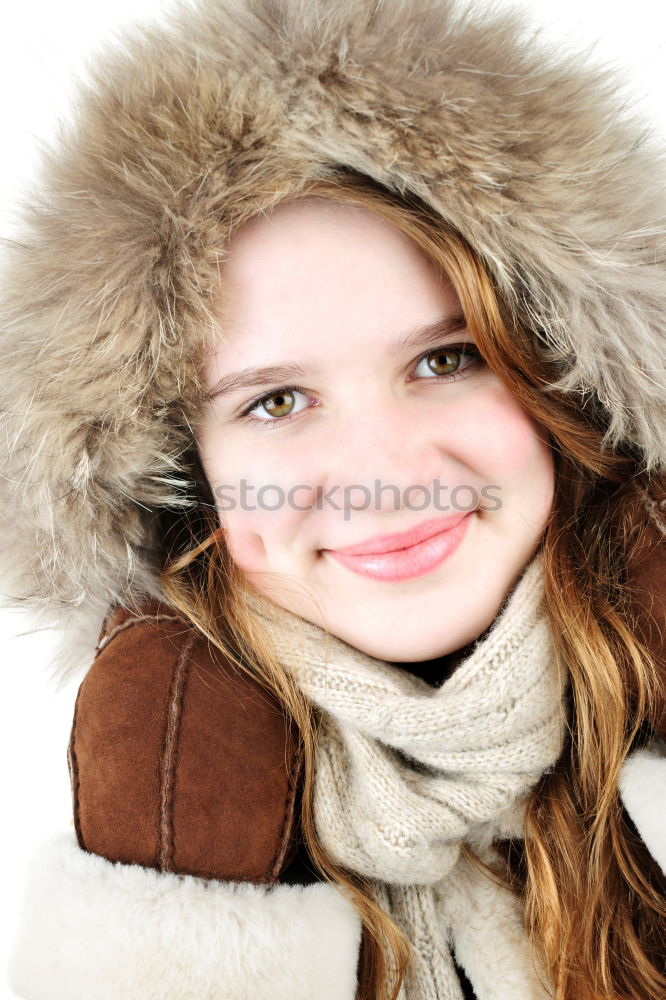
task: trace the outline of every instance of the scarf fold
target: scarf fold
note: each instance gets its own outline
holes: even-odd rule
[[[321,730],[317,750],[313,808],[315,825],[322,845],[336,862],[370,879],[376,901],[406,933],[413,947],[414,965],[401,990],[401,1000],[461,1000],[462,993],[451,957],[451,948],[469,976],[480,1000],[540,1000],[547,995],[533,970],[517,900],[472,868],[459,850],[463,840],[487,860],[492,859],[492,838],[521,837],[526,796],[542,774],[556,763],[564,743],[566,674],[557,665],[544,603],[541,551],[537,552],[512,588],[493,623],[446,681],[436,689],[406,670],[366,654],[313,623],[273,603],[261,604],[248,594],[248,606],[267,631],[283,665],[321,711]]]

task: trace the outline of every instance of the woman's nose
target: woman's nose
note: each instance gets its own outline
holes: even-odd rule
[[[431,426],[423,421],[423,415],[396,406],[376,408],[372,414],[365,411],[363,418],[350,421],[342,429],[338,426],[336,435],[331,428],[331,440],[323,444],[318,485],[328,491],[337,486],[336,495],[352,507],[359,507],[370,498],[373,510],[394,510],[409,504],[417,509],[432,509],[433,481],[442,482],[449,472],[454,475],[456,463],[447,450],[447,438],[444,426]],[[458,463],[454,482],[460,481],[460,471]]]

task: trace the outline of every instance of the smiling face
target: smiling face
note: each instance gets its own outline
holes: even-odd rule
[[[237,229],[220,272],[226,297],[219,344],[206,360],[201,374],[213,397],[205,404],[196,441],[233,560],[256,587],[280,605],[323,627],[367,654],[394,662],[425,661],[458,650],[486,630],[536,549],[551,508],[554,489],[554,462],[545,435],[473,348],[455,292],[422,250],[396,227],[363,209],[322,199],[306,198],[278,206],[271,216],[256,217]],[[331,551],[465,513],[459,525],[397,555],[344,559]],[[239,383],[238,371],[296,364],[299,371],[281,371]]]

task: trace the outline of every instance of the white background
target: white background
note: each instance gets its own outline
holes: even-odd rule
[[[31,849],[52,831],[71,826],[71,805],[66,753],[74,701],[79,679],[59,693],[47,682],[46,669],[53,644],[53,634],[17,635],[31,624],[17,613],[0,612],[0,660],[4,674],[4,707],[0,737],[3,819],[0,825],[0,856],[3,876],[0,903],[0,1000],[13,997],[5,982],[5,969],[20,900],[24,866]],[[30,181],[39,140],[48,141],[56,133],[58,116],[68,118],[68,96],[78,73],[85,73],[85,63],[116,26],[158,18],[171,5],[165,0],[114,0],[110,2],[71,0],[24,0],[3,16],[0,34],[0,108],[4,136],[0,170],[0,237],[13,237],[17,226],[11,210]],[[564,41],[596,42],[595,59],[612,61],[629,71],[629,86],[641,110],[666,136],[666,16],[658,0],[633,0],[632,4],[595,0],[516,0],[517,4],[533,11],[534,20],[546,26],[550,37]],[[8,525],[3,530],[20,530],[20,526]]]

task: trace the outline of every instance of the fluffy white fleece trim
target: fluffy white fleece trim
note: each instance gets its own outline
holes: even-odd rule
[[[622,801],[644,843],[666,875],[666,743],[655,737],[648,747],[633,752],[624,763],[619,777],[619,790]]]
[[[8,970],[11,988],[25,1000],[241,1000],[354,1000],[361,929],[360,918],[353,906],[338,889],[324,882],[306,886],[282,884],[270,888],[254,884],[209,881],[110,861],[80,849],[73,831],[59,832],[38,845],[27,866],[22,912]]]
[[[475,996],[480,1000],[550,1000],[552,993],[541,981],[523,925],[523,916],[517,899],[504,890],[495,887],[488,878],[466,862],[460,861],[449,874],[442,888],[438,908],[444,922],[450,932],[450,940],[458,962],[464,969],[473,986]]]
[[[205,1000],[312,1000],[354,1000],[361,925],[357,911],[339,890],[327,884],[262,886],[201,880],[131,865],[115,864],[80,849],[73,830],[55,834],[36,848],[26,870],[23,907],[8,969],[10,986],[22,1000]],[[530,955],[522,949],[520,934],[510,940],[491,931],[504,914],[494,911],[481,891],[478,912],[448,912],[452,904],[443,902],[453,929],[457,956],[474,982],[480,998],[495,1000],[498,984],[502,1000],[524,997],[524,982],[536,976]],[[644,843],[666,874],[666,744],[656,738],[649,746],[632,754],[622,767],[619,785],[621,798]],[[507,980],[508,970],[518,983]],[[535,996],[541,994],[533,979]]]

